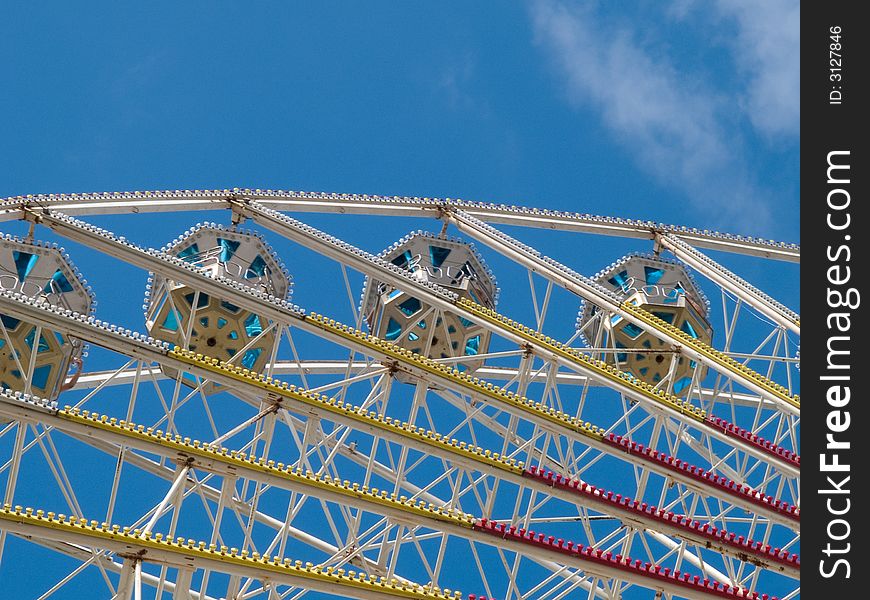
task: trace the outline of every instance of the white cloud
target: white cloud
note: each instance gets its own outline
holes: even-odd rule
[[[723,16],[735,19],[738,27],[738,35],[733,44],[732,51],[741,70],[749,77],[745,107],[748,117],[758,130],[769,135],[776,134],[795,135],[799,134],[800,100],[800,5],[798,0],[719,0],[717,4],[719,11]]]
[[[476,102],[473,96],[466,89],[474,78],[476,67],[475,61],[470,55],[466,55],[461,60],[452,62],[443,69],[437,87],[443,92],[450,107],[454,109],[466,109],[474,107]]]
[[[685,192],[695,209],[703,212],[708,222],[750,226],[753,231],[764,226],[769,216],[764,205],[756,200],[763,195],[752,185],[739,150],[743,144],[719,115],[731,108],[719,92],[710,90],[678,71],[666,58],[656,57],[652,50],[641,47],[630,29],[604,29],[589,10],[570,8],[551,0],[539,0],[531,6],[536,41],[548,51],[565,83],[566,96],[575,104],[597,110],[605,123],[622,143],[633,151],[640,164],[665,184]]]

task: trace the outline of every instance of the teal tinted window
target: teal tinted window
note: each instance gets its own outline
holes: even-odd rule
[[[196,257],[199,253],[198,245],[195,243],[190,246],[180,251],[176,256],[188,262],[194,262]]]
[[[28,276],[39,259],[39,255],[18,251],[13,251],[12,255],[14,260],[19,281],[24,281]]]
[[[0,315],[0,319],[7,330],[13,330],[17,327],[20,322],[20,320],[10,316],[3,314],[5,315]]]
[[[161,327],[170,331],[178,331],[179,323],[177,318],[176,311],[170,310],[167,315],[162,324]]]
[[[388,322],[387,330],[385,336],[388,341],[394,341],[400,336],[401,332],[401,325],[394,318],[390,318]]]
[[[698,335],[696,331],[689,320],[685,320],[682,325],[680,329],[692,337],[697,339]]]
[[[392,264],[402,268],[407,268],[413,257],[410,251],[407,250],[400,255],[392,260]]]
[[[262,257],[258,255],[252,262],[245,274],[246,278],[260,277],[264,276],[267,270],[267,265],[265,261]]]
[[[36,367],[33,372],[32,382],[34,386],[43,389],[45,389],[49,375],[53,365],[41,365],[43,366]]]
[[[628,280],[628,274],[627,270],[623,270],[607,280],[615,287],[622,287]]]
[[[230,240],[222,238],[217,238],[218,243],[221,250],[219,258],[220,262],[228,262],[234,255],[240,245],[239,241]]]
[[[662,320],[670,324],[673,324],[675,314],[669,312],[653,311],[652,314]]]
[[[50,350],[50,347],[48,343],[43,334],[40,334],[40,338],[37,353],[42,353]],[[32,351],[33,348],[34,340],[36,329],[34,326],[25,338],[25,342]]]
[[[199,293],[197,300],[197,304],[196,308],[202,308],[208,305],[209,301],[209,296],[204,293]],[[184,298],[190,306],[193,304],[194,298],[197,295],[193,292],[185,295]]]
[[[629,323],[622,327],[622,331],[632,338],[636,338],[643,333],[643,329],[632,323]]]
[[[661,279],[665,272],[665,270],[661,268],[657,268],[646,266],[644,267],[646,283],[650,285],[654,285]]]
[[[627,353],[617,353],[616,356],[616,360],[619,362],[626,362],[627,360]],[[625,345],[621,343],[617,342],[616,345],[617,348],[625,348]]]
[[[221,301],[220,306],[230,312],[234,314],[239,312],[241,309],[237,306],[228,302],[224,301]]]
[[[404,313],[409,316],[410,316],[421,310],[422,306],[421,302],[416,298],[411,297],[407,299],[398,305],[398,308]]]
[[[47,293],[57,292],[64,293],[73,291],[73,287],[60,269],[58,269],[52,276],[52,277],[46,285],[43,291]]]
[[[254,337],[262,333],[263,329],[260,320],[258,316],[251,313],[244,321],[244,327],[246,332],[249,337]]]
[[[433,267],[440,267],[444,262],[450,253],[452,251],[448,248],[444,248],[430,245],[429,248],[430,260]]]
[[[676,283],[673,289],[666,295],[665,300],[666,303],[676,303],[681,296],[686,293],[680,283]]]
[[[263,350],[260,348],[253,348],[246,351],[242,358],[241,362],[244,367],[248,369],[253,369],[255,363],[259,357]]]
[[[479,350],[480,340],[480,335],[477,335],[470,338],[466,341],[465,350],[465,355],[474,355],[478,354]]]

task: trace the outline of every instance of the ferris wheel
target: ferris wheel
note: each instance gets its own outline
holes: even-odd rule
[[[29,598],[102,597],[106,598],[245,599],[346,598],[497,599],[795,598],[800,595],[799,315],[725,266],[751,264],[753,272],[796,274],[797,245],[652,222],[449,199],[231,189],[26,196],[0,202],[0,400],[0,573],[26,573]]]

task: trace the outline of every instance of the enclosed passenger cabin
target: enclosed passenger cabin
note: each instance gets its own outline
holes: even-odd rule
[[[223,298],[217,298],[157,275],[151,275],[146,296],[146,328],[153,337],[251,370],[262,371],[269,360],[276,340],[276,330],[266,318],[244,309]],[[280,299],[288,299],[291,288],[290,277],[277,257],[258,233],[226,228],[213,224],[198,225],[165,247],[163,251],[203,269],[212,277],[228,279],[259,290]],[[202,387],[206,394],[220,390],[220,386],[210,382]],[[181,381],[193,387],[199,384],[187,373]],[[163,367],[164,372],[171,377],[177,377],[176,371]]]
[[[478,324],[449,312],[436,309],[411,293],[407,293],[382,282],[368,278],[363,292],[362,311],[369,328],[376,336],[392,342],[421,355],[434,359],[461,359],[448,363],[462,370],[474,371],[483,364],[483,360],[474,357],[487,353],[490,341],[490,333]],[[439,285],[488,308],[495,308],[498,292],[494,277],[472,245],[463,242],[418,231],[407,236],[380,254],[381,258],[409,272],[420,281]]]
[[[83,343],[78,339],[7,314],[0,314],[0,386],[5,389],[30,393],[48,400],[55,400],[64,388],[74,383],[81,371]],[[78,271],[62,249],[53,244],[23,240],[7,235],[0,239],[0,288],[26,296],[38,302],[67,309],[88,316],[94,305],[93,295]]]
[[[709,302],[683,265],[677,262],[646,255],[628,255],[596,275],[595,281],[613,291],[623,300],[644,309],[660,319],[708,345],[711,341],[713,331],[708,319]],[[587,302],[581,309],[578,326],[588,345],[594,348],[602,348],[602,358],[648,383],[668,389],[677,395],[685,395],[692,385],[693,375],[699,383],[707,371],[703,367],[696,369],[696,363],[678,353],[652,331],[629,322],[617,315],[605,315],[600,308]]]

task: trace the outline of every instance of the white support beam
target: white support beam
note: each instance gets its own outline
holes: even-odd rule
[[[172,592],[172,600],[194,600],[193,596],[191,592],[191,587],[193,571],[189,569],[183,569],[178,571],[177,577],[172,590],[166,590]]]
[[[342,360],[304,360],[280,362],[267,365],[263,370],[279,376],[297,374],[301,371],[308,375],[343,375],[350,369],[351,374],[380,371],[383,367],[362,361],[349,362]],[[71,390],[80,390],[93,389],[101,385],[105,387],[132,384],[136,376],[136,368],[117,372],[116,370],[87,372],[81,375]],[[774,404],[756,395],[735,393],[702,388],[699,393],[706,400],[726,401],[741,406],[757,407],[760,403],[764,409],[775,409]],[[562,371],[553,374],[537,371],[528,375],[530,380],[543,384],[551,376],[556,384],[574,386],[603,386],[598,379],[590,379],[578,373]],[[516,379],[519,371],[515,368],[484,365],[474,373],[487,381],[512,381]],[[141,368],[140,377],[153,377],[159,380],[168,379],[159,367]]]
[[[46,212],[32,212],[29,217],[50,227],[60,234],[143,268],[160,274],[214,296],[226,299],[243,308],[279,323],[290,324],[329,339],[329,334],[306,321],[302,310],[234,282],[211,277],[188,263],[159,251],[139,247],[108,232],[67,217]],[[725,443],[739,445],[742,450],[758,459],[772,464],[781,469],[791,469],[789,465],[775,456],[761,451],[738,438],[730,437],[705,423],[689,419],[671,406],[654,403],[627,382],[612,380],[609,385],[625,395],[657,411],[663,411],[672,418],[698,428]],[[448,300],[449,292],[417,284],[416,292],[425,294],[425,298],[458,314],[476,318]],[[736,372],[727,371],[726,375],[733,377],[790,412],[796,411],[793,407],[768,394],[751,379]],[[549,356],[547,349],[505,328],[498,328],[501,335],[523,346],[529,346],[540,356]],[[572,361],[560,356],[553,356],[553,360],[565,367],[588,376],[594,376],[595,372],[580,361]],[[368,346],[343,338],[334,338],[338,342],[364,354],[375,355]],[[385,268],[397,282],[406,285],[412,278],[400,274],[397,268]],[[423,379],[431,379],[433,374],[403,364],[402,368]],[[721,371],[722,367],[684,347],[683,352]],[[600,287],[574,273],[582,285],[600,295]],[[495,243],[510,249],[509,245],[483,231],[484,243]],[[614,298],[606,297],[614,311],[623,313]],[[450,387],[454,384],[449,378],[433,375],[444,385]],[[574,292],[578,285],[563,284]],[[528,262],[529,257],[520,256],[521,261]],[[550,264],[531,256],[551,268]],[[506,409],[510,412],[514,408],[507,404]],[[631,315],[630,321],[639,321]],[[344,248],[342,252],[354,253]],[[678,341],[668,337],[673,344]]]
[[[217,554],[211,554],[181,545],[152,543],[129,536],[108,536],[96,529],[52,526],[45,522],[8,515],[0,515],[0,527],[18,535],[105,549],[121,555],[137,555],[141,560],[173,568],[190,570],[202,568],[217,570],[237,577],[251,578],[272,584],[298,586],[317,591],[345,596],[350,594],[363,600],[395,600],[395,594],[370,586],[353,585],[346,581],[332,581],[325,577],[315,577],[286,569],[276,568],[251,560],[228,560]],[[684,597],[691,588],[693,598],[718,600],[722,595],[698,586],[687,588],[668,579],[625,568],[618,567],[611,563],[590,561],[584,558],[564,555],[563,560],[567,565],[602,578],[629,582],[639,586]],[[552,552],[538,546],[503,539],[510,551],[516,551],[516,547],[523,547],[524,552],[536,560],[551,560]]]
[[[276,531],[285,529],[289,536],[327,555],[334,555],[340,548],[292,525],[288,525],[283,521],[258,510],[253,510],[249,504],[237,497],[226,501],[242,514],[250,514],[255,521]],[[172,482],[175,475],[174,470],[142,455],[128,451],[124,456],[124,461],[150,474]],[[117,456],[118,446],[95,438],[77,433],[66,432],[72,437],[111,456]],[[184,484],[187,489],[196,485],[206,499],[215,503],[216,507],[222,508],[226,505],[221,503],[223,490],[201,482],[195,483],[189,480]],[[377,564],[363,556],[351,559],[351,563],[363,568],[370,572],[378,573]],[[222,478],[223,486],[232,482],[233,478]]]
[[[162,456],[170,461],[185,465],[175,476],[173,486],[163,499],[169,498],[187,478],[180,475],[191,468],[219,474],[224,477],[237,476],[279,489],[315,496],[329,502],[353,507],[385,516],[409,526],[420,525],[464,539],[499,546],[498,538],[484,537],[462,525],[434,518],[430,518],[360,496],[352,496],[304,481],[293,480],[264,472],[254,467],[243,466],[214,455],[206,457],[174,450],[161,443],[124,430],[110,431],[60,417],[57,410],[37,403],[19,400],[0,391],[0,416],[15,418],[22,421],[43,423],[89,443],[92,439],[98,444],[108,443]],[[701,547],[709,546],[709,539],[651,516],[615,504],[610,506],[609,515],[633,527],[655,531],[681,538]],[[507,472],[492,472],[497,476],[520,487],[528,487],[539,493],[605,514],[601,503],[589,501],[571,491],[547,485],[542,481]],[[720,545],[714,550],[740,558],[741,553],[725,545]],[[454,457],[430,447],[431,455],[454,462]],[[523,545],[515,545],[512,550],[523,553]],[[551,552],[547,552],[545,558],[556,561]]]
[[[622,308],[622,301],[614,294],[588,278],[575,272],[554,260],[543,256],[520,242],[461,211],[451,211],[446,217],[461,230],[477,240],[581,297],[605,309],[642,328],[651,326]],[[776,404],[779,409],[790,414],[799,414],[799,409],[782,400],[757,383],[753,378],[736,370],[726,368],[697,351],[683,341],[663,329],[656,329],[656,335],[665,342],[681,349],[681,352],[690,358],[727,377]]]
[[[161,345],[132,337],[125,332],[97,326],[81,319],[77,319],[56,311],[50,311],[40,306],[15,300],[6,292],[0,292],[0,306],[4,313],[33,322],[46,325],[53,329],[105,347],[125,352],[129,356],[160,363],[178,370],[182,370],[226,386],[232,389],[238,389],[255,397],[263,397],[263,390],[252,383],[243,382],[226,375],[195,366],[167,356]],[[773,521],[793,527],[794,523],[776,511],[746,502],[737,496],[720,496],[718,487],[698,481],[680,471],[662,469],[655,460],[650,459],[645,465],[649,470],[683,484],[692,489],[765,516]],[[298,402],[300,408],[306,412],[313,412],[334,422],[339,422],[359,431],[383,437],[400,444],[412,447],[424,453],[434,453],[434,447],[414,438],[385,429],[362,425],[353,419],[323,410]],[[621,460],[636,462],[638,457],[631,457],[615,447],[593,438],[584,436],[569,428],[559,426],[543,416],[532,413],[522,413],[522,417],[548,431],[567,436],[571,439]],[[496,473],[493,467],[454,454],[449,458],[452,462],[465,468],[493,475],[507,476],[501,472]],[[271,401],[293,404],[298,403],[290,397],[275,397]],[[413,368],[409,372],[424,378],[425,370]],[[499,401],[499,405],[508,410],[513,410],[513,406],[507,401]],[[498,402],[493,398],[480,396],[480,400],[492,403]],[[360,344],[359,351],[366,352],[367,348]],[[452,383],[450,379],[445,377],[445,382]]]
[[[139,555],[143,561],[183,570],[210,569],[242,577],[272,582],[276,584],[296,586],[321,592],[345,597],[349,594],[364,600],[395,600],[394,594],[311,577],[300,576],[280,569],[269,569],[252,561],[230,561],[189,550],[183,547],[147,544],[128,537],[116,539],[96,534],[87,529],[57,528],[26,522],[17,522],[12,519],[1,519],[0,528],[25,538],[37,538],[78,545],[89,548],[99,548],[109,550],[118,555]]]
[[[793,244],[647,221],[582,214],[519,206],[451,199],[265,190],[233,188],[220,190],[180,190],[71,194],[53,194],[11,197],[0,201],[0,221],[21,218],[22,206],[45,206],[75,215],[114,214],[133,214],[153,212],[210,210],[227,208],[229,199],[242,198],[254,200],[276,210],[302,212],[418,217],[431,217],[443,206],[457,207],[485,222],[525,227],[644,239],[653,239],[657,232],[674,233],[698,247],[792,262],[800,262],[800,248]]]
[[[716,262],[673,234],[661,234],[656,237],[659,244],[671,252],[674,256],[694,269],[721,287],[729,291],[778,325],[786,328],[800,336],[800,316]]]

